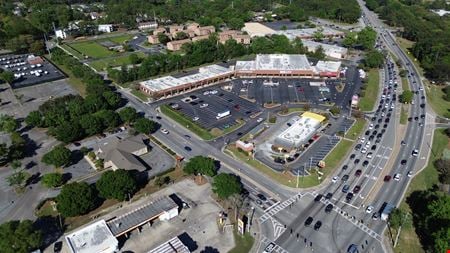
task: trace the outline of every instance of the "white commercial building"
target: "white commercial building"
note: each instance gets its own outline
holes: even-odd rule
[[[109,33],[115,30],[114,29],[114,28],[112,24],[100,24],[102,25],[98,25],[98,31],[102,32]]]
[[[55,36],[58,38],[65,39],[67,38],[67,34],[64,29],[56,29],[55,32]]]
[[[302,40],[303,45],[307,48],[309,52],[315,52],[320,45],[324,50],[325,55],[329,57],[334,58],[341,59],[346,57],[348,51],[346,48],[334,45],[312,41],[310,40]]]
[[[273,34],[284,35],[288,38],[288,39],[293,40],[296,38],[305,39],[312,39],[314,38],[316,33],[319,32],[326,38],[343,37],[346,33],[326,27],[315,27],[315,28],[293,29],[283,30],[277,31]]]
[[[188,91],[194,88],[198,88],[208,86],[227,79],[231,77],[234,73],[232,69],[218,65],[208,65],[210,66],[200,67],[197,73],[180,77],[167,76],[155,79],[144,81],[140,83],[140,89],[145,93],[152,96],[157,97],[180,94],[184,92]]]
[[[317,74],[321,77],[337,77],[340,75],[341,63],[340,61],[318,61],[316,65],[314,66],[316,74]]]
[[[295,116],[290,120],[291,124],[288,128],[281,132],[275,139],[275,145],[288,149],[298,148],[312,137],[320,126],[321,122],[325,120],[325,117],[321,115],[309,112],[304,112],[301,117]]]
[[[241,30],[245,32],[252,37],[262,37],[276,33],[276,31],[260,23],[254,22],[247,22]]]
[[[69,248],[72,253],[109,253],[118,252],[118,241],[114,235],[111,232],[104,219],[96,222],[74,232],[66,236],[65,238]]]
[[[264,76],[308,76],[310,77],[314,75],[314,70],[311,66],[306,56],[299,54],[258,54],[253,61],[236,61],[235,72],[236,76],[240,77],[243,76],[251,77]]]

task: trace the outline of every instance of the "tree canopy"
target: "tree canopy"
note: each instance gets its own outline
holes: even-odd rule
[[[153,133],[157,130],[158,124],[155,122],[146,118],[140,118],[136,120],[136,121],[133,125],[134,128],[140,133],[149,134]]]
[[[71,151],[62,145],[58,145],[51,150],[42,157],[42,162],[47,163],[45,164],[53,165],[56,167],[61,167],[65,166],[69,164],[71,160]]]
[[[188,174],[197,174],[206,175],[211,177],[216,175],[217,174],[217,170],[215,162],[215,160],[211,158],[202,156],[196,156],[189,159],[189,160],[184,166],[183,170]]]
[[[122,201],[129,196],[127,194],[133,195],[137,188],[137,184],[135,180],[131,174],[127,171],[123,169],[119,169],[115,171],[108,171],[104,173],[101,177],[96,183],[96,187],[102,197],[109,199],[116,199]]]
[[[42,232],[33,227],[32,221],[28,220],[19,221],[14,219],[13,221],[9,221],[0,225],[0,252],[5,253],[27,253],[39,248],[42,244]]]
[[[404,90],[400,96],[399,97],[401,103],[403,103],[408,104],[412,102],[414,95],[414,93],[412,91],[408,90]]]
[[[370,68],[379,68],[383,65],[385,58],[385,57],[382,52],[378,51],[379,50],[372,49],[366,53],[366,55],[363,61],[364,66]]]
[[[11,116],[9,115],[0,115],[0,130],[4,132],[11,133],[15,131],[19,126],[19,124],[17,120]]]
[[[242,192],[242,185],[238,177],[233,174],[221,173],[219,174],[213,178],[212,188],[213,192],[217,194],[219,198],[224,199],[225,199],[235,194],[238,194]]]
[[[56,200],[58,210],[63,216],[67,217],[71,217],[79,215],[85,214],[92,210],[96,207],[97,201],[97,196],[95,191],[92,186],[84,182],[81,183],[75,182],[63,186],[61,191]]]
[[[60,186],[64,184],[63,175],[60,173],[49,173],[42,176],[41,183],[45,186],[49,188],[59,187]]]

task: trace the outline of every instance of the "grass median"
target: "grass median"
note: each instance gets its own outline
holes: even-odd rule
[[[438,172],[433,163],[438,159],[449,144],[449,139],[445,134],[444,129],[439,129],[434,132],[434,134],[430,157],[427,167],[419,174],[413,178],[409,186],[405,197],[400,206],[403,210],[410,213],[411,209],[405,201],[414,191],[425,190],[432,188],[436,184],[438,183]],[[424,251],[417,235],[414,226],[412,225],[402,227],[397,247],[393,249],[397,253],[407,252],[412,253],[423,253]]]
[[[352,126],[347,132],[345,136],[345,137],[349,139],[356,140],[361,134],[364,129],[366,122],[364,119],[357,119],[355,123]]]
[[[367,76],[368,80],[364,87],[366,87],[363,93],[365,95],[360,98],[359,107],[362,111],[372,111],[374,108],[377,97],[377,95],[379,91],[380,80],[379,79],[379,70],[377,69],[370,69],[368,73],[367,72],[368,78]]]
[[[323,170],[324,176],[326,176],[332,172],[330,171],[334,171],[340,163],[348,154],[351,147],[352,147],[353,141],[342,139],[329,154],[325,157],[324,161],[326,165],[325,169]]]
[[[249,233],[245,233],[243,236],[239,235],[236,231],[233,231],[235,242],[235,247],[228,252],[229,253],[249,253],[254,243],[254,239]]]
[[[401,109],[400,120],[400,124],[404,125],[407,124],[408,112],[408,106],[410,105],[401,104]]]

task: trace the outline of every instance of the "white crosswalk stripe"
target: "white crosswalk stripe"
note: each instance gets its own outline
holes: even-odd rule
[[[299,193],[284,201],[280,203],[274,207],[265,212],[259,219],[259,220],[261,224],[265,222],[273,216],[284,209],[292,204],[298,199],[299,199],[304,196],[305,193]]]

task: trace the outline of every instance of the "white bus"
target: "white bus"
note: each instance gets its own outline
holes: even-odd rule
[[[228,110],[229,111],[225,111],[217,114],[216,119],[219,120],[225,117],[230,115],[230,111]]]

